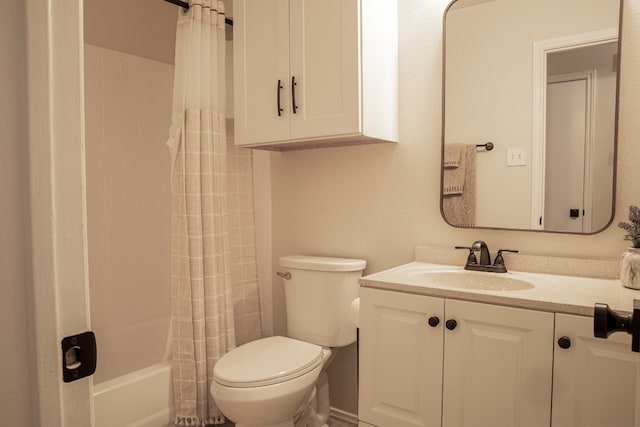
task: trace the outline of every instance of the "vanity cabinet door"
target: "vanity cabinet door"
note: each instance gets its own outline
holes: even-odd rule
[[[441,426],[441,396],[442,376],[444,299],[366,288],[361,288],[360,293],[361,302],[359,340],[359,417],[362,421],[380,427]]]
[[[605,339],[595,338],[593,332],[593,317],[556,314],[556,325],[553,376],[554,380],[553,395],[552,427],[588,426],[627,427],[636,425],[634,421],[640,400],[640,396],[636,388],[636,382],[640,375],[640,359],[637,353],[631,352],[631,335],[616,333]],[[562,338],[564,348],[560,347],[559,342]]]
[[[550,313],[453,300],[446,300],[446,320],[443,385],[443,416],[442,425],[446,427],[472,426],[476,427],[515,426],[550,426],[551,408],[552,368],[554,315]]]

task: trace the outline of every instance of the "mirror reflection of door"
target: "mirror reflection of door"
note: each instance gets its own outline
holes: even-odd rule
[[[567,77],[566,79],[555,79],[547,82],[547,103],[545,170],[545,189],[543,223],[545,230],[560,230],[572,232],[590,232],[590,224],[585,215],[590,215],[592,209],[586,209],[585,196],[591,190],[585,187],[586,178],[589,174],[589,168],[587,163],[589,146],[589,134],[587,130],[590,120],[588,115],[590,100],[587,84],[588,79]]]
[[[550,53],[547,57],[544,181],[544,191],[541,229],[568,232],[589,233],[603,228],[610,219],[612,200],[611,190],[613,183],[613,146],[615,118],[612,107],[615,101],[615,88],[617,68],[617,42],[608,42]]]
[[[443,154],[446,144],[481,144],[492,141],[496,148],[490,152],[479,149],[476,162],[475,227],[581,233],[595,233],[603,230],[613,219],[617,113],[617,77],[619,24],[622,13],[620,0],[452,0],[445,13],[443,47],[443,125],[442,132]],[[594,100],[598,112],[593,120],[595,133],[591,159],[584,164],[593,170],[582,185],[588,186],[588,179],[592,176],[592,191],[583,191],[585,216],[569,222],[570,212],[563,206],[563,220],[571,226],[555,224],[545,211],[545,184],[549,183],[545,176],[546,96],[548,77],[586,71],[596,69],[597,79]],[[451,225],[456,222],[443,211],[443,216]],[[562,186],[566,180],[564,172],[560,177]],[[441,209],[446,198],[441,194]]]

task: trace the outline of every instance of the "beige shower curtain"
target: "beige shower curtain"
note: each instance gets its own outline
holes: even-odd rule
[[[176,40],[176,58],[172,123],[168,144],[173,160],[171,181],[172,193],[171,279],[172,288],[172,371],[176,417],[175,424],[198,426],[223,423],[224,419],[209,393],[214,365],[221,356],[236,346],[236,337],[234,305],[242,307],[248,305],[238,303],[247,295],[247,287],[253,289],[257,301],[257,286],[255,256],[242,266],[244,274],[234,281],[234,249],[229,204],[229,166],[237,161],[228,155],[225,125],[225,19],[223,1],[193,0],[188,10],[179,12]],[[243,331],[242,336],[261,336],[261,324],[253,321],[254,332]],[[255,254],[255,235],[247,247],[238,250]],[[235,299],[233,289],[236,284],[240,287]]]

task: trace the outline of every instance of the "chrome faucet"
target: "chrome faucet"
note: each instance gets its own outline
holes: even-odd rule
[[[510,252],[517,253],[517,250],[503,249],[499,249],[493,264],[491,264],[491,258],[489,249],[484,241],[475,241],[470,247],[462,246],[456,246],[455,249],[466,249],[470,251],[464,269],[467,270],[481,271],[503,273],[507,272],[503,257],[501,252]],[[480,251],[480,258],[478,262],[475,252]]]

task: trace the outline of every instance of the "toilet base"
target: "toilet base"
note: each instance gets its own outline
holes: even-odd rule
[[[328,380],[327,373],[323,370],[319,376],[318,381],[301,413],[292,419],[273,424],[261,424],[260,427],[328,427],[329,403]],[[252,425],[237,423],[235,427],[256,427]]]
[[[319,376],[316,386],[312,392],[307,403],[304,408],[302,413],[297,418],[294,425],[296,427],[326,427],[329,416],[329,396],[328,377],[326,372],[324,369]]]

